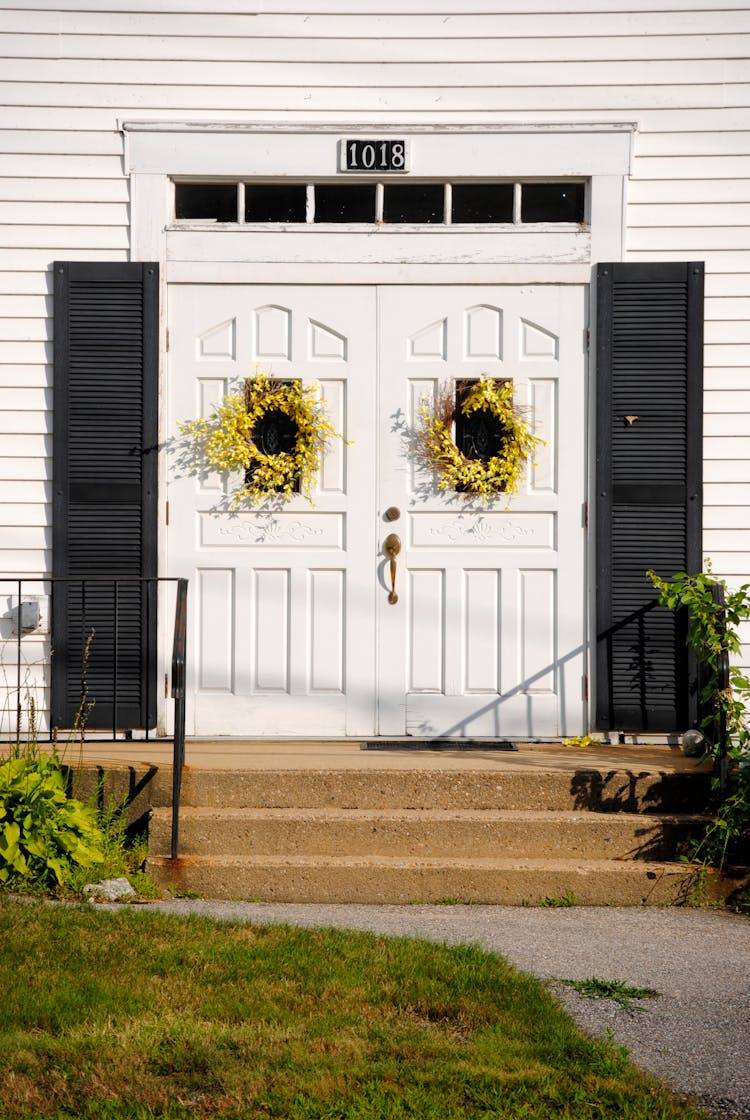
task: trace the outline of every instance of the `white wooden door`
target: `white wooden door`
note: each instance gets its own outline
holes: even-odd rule
[[[210,414],[227,393],[239,390],[256,369],[278,378],[300,377],[305,384],[319,383],[333,425],[354,444],[333,443],[323,463],[312,508],[302,496],[263,511],[221,512],[221,498],[233,480],[214,476],[198,479],[181,471],[177,455],[172,456],[169,485],[170,519],[168,534],[169,572],[190,578],[191,625],[188,727],[194,734],[335,736],[371,734],[374,724],[374,627],[376,550],[374,445],[375,359],[375,292],[369,287],[186,285],[169,287],[170,353],[169,369],[170,431],[176,433],[178,421]]]
[[[208,413],[257,368],[278,377],[298,376],[321,385],[333,424],[353,442],[334,446],[323,466],[313,509],[299,496],[281,508],[229,513],[217,509],[228,480],[185,476],[174,459],[170,477],[169,571],[190,577],[193,618],[189,726],[197,734],[324,736],[549,736],[580,733],[584,725],[584,289],[558,286],[334,286],[183,285],[170,287],[170,423]],[[517,398],[545,440],[519,494],[484,508],[457,494],[438,493],[430,474],[415,470],[411,444],[421,398],[432,396],[439,384],[483,374],[513,379]],[[388,603],[389,568],[381,546],[390,531],[402,538],[396,572],[398,603]],[[389,508],[399,509],[397,520],[385,519]]]
[[[581,733],[584,725],[584,586],[585,374],[584,288],[557,286],[446,286],[381,288],[379,298],[380,415],[381,432],[380,509],[400,508],[400,520],[381,524],[381,536],[395,529],[404,544],[397,561],[398,602],[391,606],[382,586],[379,595],[379,731],[385,735],[446,736],[539,737]],[[439,492],[428,473],[416,469],[408,447],[422,400],[432,401],[439,384],[484,375],[513,379],[515,399],[546,444],[537,451],[519,493],[486,507],[459,494]]]

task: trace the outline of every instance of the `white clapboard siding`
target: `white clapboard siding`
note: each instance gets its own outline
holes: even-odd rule
[[[574,38],[515,36],[462,37],[400,38],[388,36],[388,64],[436,62],[444,63],[589,61],[597,55],[620,61],[639,59],[702,60],[746,57],[750,52],[750,34],[738,32],[728,42],[724,35],[649,35],[644,43],[637,42],[635,36],[597,37],[581,35]],[[123,61],[160,60],[239,62],[266,63],[309,62],[312,53],[309,37],[255,38],[250,35],[171,35],[166,46],[162,37],[124,34],[109,40],[108,57]],[[383,52],[377,38],[322,37],[314,49],[315,64],[380,62]],[[56,35],[9,33],[3,37],[1,52],[5,59],[34,57],[39,60],[58,59],[60,42]],[[102,57],[98,36],[68,34],[65,41],[67,59],[98,60]]]
[[[194,108],[214,110],[212,115],[219,117],[239,103],[245,106],[242,120],[264,111],[305,116],[311,112],[334,114],[341,120],[342,89],[336,85],[313,88],[295,84],[273,88],[253,84],[221,86],[152,84],[135,87],[113,83],[63,84],[52,81],[37,85],[30,75],[27,81],[7,82],[2,88],[7,105],[47,105],[51,100],[70,107],[108,105],[119,115],[130,115],[131,108],[148,109],[148,116],[191,115]],[[654,106],[675,108],[745,106],[750,98],[750,84],[697,84],[689,79],[690,67],[685,63],[684,84],[636,83],[637,67],[633,72],[631,81],[618,86],[607,83],[604,75],[600,84],[571,86],[551,84],[544,65],[537,72],[538,85],[469,87],[458,84],[450,90],[450,115],[461,111],[473,117],[491,112],[512,112],[527,120],[530,113],[545,115],[550,102],[560,111],[580,111],[582,102],[597,120],[601,110],[619,111],[619,119],[629,120]],[[361,86],[347,91],[346,115],[380,115],[381,119],[393,119],[394,114],[410,122],[413,113],[445,113],[446,92],[440,66],[436,64],[429,86],[380,86]],[[501,81],[501,69],[495,68],[495,81]],[[99,157],[104,163],[112,157]]]
[[[722,3],[719,9],[707,2],[661,2],[655,12],[653,0],[635,3],[569,3],[561,12],[559,0],[531,5],[524,11],[520,2],[504,14],[498,2],[471,5],[471,14],[454,2],[443,7],[439,2],[424,4],[415,20],[415,9],[406,3],[372,4],[368,10],[362,2],[316,4],[306,0],[303,12],[300,6],[263,4],[262,14],[234,14],[223,3],[220,20],[215,10],[196,11],[196,6],[186,4],[181,12],[138,10],[148,5],[110,4],[106,7],[120,9],[107,13],[107,27],[112,38],[137,33],[145,37],[188,35],[201,38],[221,34],[228,37],[329,38],[476,38],[478,33],[476,14],[482,13],[482,28],[493,38],[530,37],[537,28],[542,35],[615,38],[741,32],[750,30],[750,15],[743,0]],[[69,35],[102,35],[101,0],[91,0],[90,10],[66,10],[57,15],[37,10],[43,5],[14,3],[13,10],[0,12],[0,28],[12,32],[48,33],[51,28]]]
[[[684,228],[689,231],[694,227],[702,227],[714,229],[718,227],[750,227],[750,202],[725,204],[719,208],[715,201],[710,203],[679,203],[665,202],[656,204],[634,204],[629,207],[628,224],[631,230],[639,228]]]
[[[0,200],[30,204],[38,202],[64,205],[68,203],[81,204],[95,203],[98,207],[129,202],[128,181],[120,174],[118,178],[108,179],[102,178],[88,179],[74,178],[0,177]]]
[[[656,180],[642,176],[630,180],[628,184],[628,202],[635,207],[645,204],[658,205],[684,205],[700,203],[712,206],[717,210],[728,203],[747,203],[750,199],[750,183],[742,177],[725,179],[714,177],[714,160],[704,160],[704,172],[709,172],[709,177],[704,178],[698,175],[693,179],[678,179],[671,177]],[[643,172],[643,163],[638,162],[638,170]]]
[[[632,174],[626,188],[625,260],[703,260],[706,264],[705,476],[706,542],[717,572],[737,577],[750,574],[750,86],[750,5],[741,0],[529,0],[503,5],[494,0],[386,0],[224,1],[219,5],[186,0],[179,6],[142,0],[15,0],[0,7],[0,515],[11,526],[22,504],[27,523],[14,522],[16,533],[47,523],[50,496],[52,315],[50,264],[54,260],[128,260],[130,194],[119,122],[126,119],[404,123],[607,121],[634,123]],[[48,571],[48,537],[32,542],[0,542],[0,571]]]
[[[0,502],[7,503],[16,503],[21,502],[36,506],[48,504],[52,499],[52,483],[40,480],[14,480],[0,479]]]
[[[43,227],[63,225],[92,227],[109,226],[128,227],[128,209],[125,203],[62,202],[22,201],[0,201],[0,227],[12,224],[21,226],[28,225]]]
[[[34,503],[19,501],[4,502],[0,494],[0,525],[19,527],[26,526],[36,526],[48,520],[51,513],[51,507],[42,503]]]

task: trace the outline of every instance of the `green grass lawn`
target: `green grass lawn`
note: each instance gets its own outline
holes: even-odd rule
[[[703,1116],[633,1069],[620,1047],[582,1037],[544,987],[483,950],[362,934],[182,919],[124,908],[116,913],[0,898],[0,1117],[144,1118],[237,1117],[301,1120],[463,1120],[469,1118],[696,1118]]]

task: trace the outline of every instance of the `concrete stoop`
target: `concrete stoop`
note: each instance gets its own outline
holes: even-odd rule
[[[474,770],[468,757],[460,767],[375,768],[372,763],[365,769],[186,770],[178,860],[168,859],[171,820],[166,781],[154,783],[147,869],[164,888],[216,898],[283,902],[392,904],[454,902],[517,905],[664,905],[684,901],[697,884],[694,868],[679,860],[691,837],[701,830],[708,788],[706,774],[630,768],[513,768],[513,762]],[[738,882],[711,874],[704,883],[705,897],[714,899],[730,893]]]

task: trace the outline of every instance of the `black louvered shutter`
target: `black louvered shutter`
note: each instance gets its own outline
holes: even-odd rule
[[[88,705],[87,726],[98,729],[132,729],[155,725],[155,672],[156,598],[154,590],[136,579],[156,576],[158,349],[158,264],[59,262],[54,263],[53,576],[76,578],[54,584],[52,615],[52,725],[62,728],[72,727],[85,689]],[[89,639],[89,654],[84,665],[84,650]]]
[[[664,732],[683,731],[695,720],[696,700],[693,669],[686,642],[686,619],[657,606],[653,589],[644,572],[651,568],[666,578],[679,571],[698,572],[701,566],[703,263],[616,263],[597,266],[597,650],[596,719],[599,729]]]

